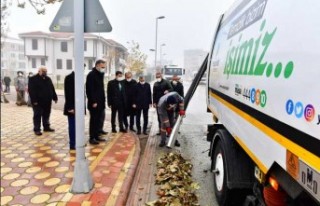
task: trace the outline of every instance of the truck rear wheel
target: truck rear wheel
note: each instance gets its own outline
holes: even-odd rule
[[[214,189],[216,197],[218,202],[220,206],[228,205],[227,202],[228,195],[230,192],[227,187],[226,182],[227,171],[225,166],[226,162],[225,155],[225,151],[221,143],[221,141],[218,141],[215,146],[214,152],[212,158],[214,178],[213,177],[214,183]]]

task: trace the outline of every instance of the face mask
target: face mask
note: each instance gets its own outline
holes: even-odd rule
[[[127,82],[131,82],[132,79],[130,78],[125,80],[129,81]]]
[[[156,78],[157,82],[161,82],[162,78]]]
[[[104,68],[100,68],[99,72],[100,70],[100,73],[104,73],[105,71],[105,69]]]
[[[141,85],[142,83],[142,85],[146,83],[144,82],[140,82]]]
[[[121,77],[117,77],[116,80],[118,81],[122,81],[124,79]]]
[[[172,82],[175,86],[177,83],[177,81],[172,81]]]

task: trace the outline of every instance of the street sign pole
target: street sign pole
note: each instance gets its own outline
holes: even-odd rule
[[[88,161],[85,156],[85,141],[84,124],[85,126],[84,117],[85,106],[84,93],[84,67],[83,69],[84,61],[84,0],[74,0],[73,2],[74,10],[73,14],[74,26],[74,49],[75,71],[75,112],[76,134],[76,159],[74,171],[74,175],[71,188],[71,193],[88,193],[93,187],[93,182],[91,174],[90,174]]]

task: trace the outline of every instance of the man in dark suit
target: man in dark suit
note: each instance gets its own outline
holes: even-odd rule
[[[124,124],[127,130],[129,125],[130,130],[135,132],[134,127],[134,118],[136,115],[136,108],[133,107],[133,104],[136,93],[135,90],[136,87],[135,87],[137,83],[136,80],[132,79],[132,73],[130,72],[126,72],[125,74],[125,78],[124,82],[126,98],[127,104],[126,104],[124,120]],[[128,123],[128,115],[129,117],[129,124]]]
[[[137,134],[141,134],[141,127],[140,120],[142,111],[143,113],[143,121],[144,119],[143,128],[143,134],[147,134],[146,129],[147,131],[148,119],[148,114],[149,108],[152,104],[151,88],[149,83],[145,82],[145,80],[143,76],[139,76],[139,81],[136,85],[134,103],[133,105],[136,109],[136,118]]]
[[[53,100],[56,104],[58,100],[53,84],[51,80],[47,75],[47,69],[44,65],[39,68],[38,74],[30,78],[28,87],[34,114],[33,119],[34,127],[34,131],[36,135],[42,135],[41,130],[41,118],[44,130],[44,131],[49,132],[54,132],[54,129],[51,128],[49,120],[51,111],[51,105]]]
[[[119,124],[120,132],[126,132],[128,131],[124,129],[123,121],[126,104],[126,100],[125,89],[122,76],[124,74],[120,71],[116,71],[116,78],[108,82],[107,91],[107,93],[108,107],[111,108],[111,116],[112,132],[115,133],[117,132],[115,123],[116,113],[118,113],[118,120]]]
[[[105,95],[103,78],[106,64],[105,60],[101,59],[98,59],[95,64],[95,67],[91,70],[87,76],[86,87],[86,93],[88,101],[88,109],[90,113],[89,134],[90,136],[89,143],[94,145],[99,144],[99,141],[105,141],[105,139],[99,137],[99,129],[101,118],[102,115],[105,108]]]
[[[184,87],[182,83],[181,84],[180,79],[177,75],[173,75],[173,76],[170,83],[171,83],[171,85],[173,89],[173,91],[177,92],[181,97],[184,97]]]
[[[153,105],[156,109],[158,118],[159,129],[159,133],[158,131],[157,135],[160,135],[160,129],[161,124],[158,110],[157,105],[159,101],[160,98],[166,94],[173,91],[173,89],[169,81],[166,80],[162,78],[162,74],[161,72],[157,72],[156,75],[156,82],[154,83],[153,90]]]
[[[69,144],[70,150],[74,150],[75,148],[75,95],[74,76],[75,76],[73,71],[72,73],[66,76],[64,82],[65,106],[64,104],[64,115],[68,116],[68,122],[69,140]]]

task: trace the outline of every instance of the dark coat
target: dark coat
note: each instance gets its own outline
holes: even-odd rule
[[[108,106],[121,106],[125,107],[126,106],[126,102],[125,87],[123,81],[119,81],[115,79],[114,80],[110,80],[108,83],[107,92],[107,96]],[[121,86],[121,91],[119,88],[119,83]]]
[[[88,101],[88,109],[90,110],[94,109],[101,110],[105,109],[105,101],[104,80],[104,74],[99,72],[95,67],[89,73],[87,76],[86,85],[86,93]],[[95,108],[94,108],[91,106],[95,103],[97,103],[97,107]]]
[[[136,93],[135,88],[136,90],[137,81],[133,79],[129,82],[125,79],[123,82],[125,88],[126,100],[126,107],[125,114],[128,115],[133,114],[135,109],[131,106],[134,104],[134,101]]]
[[[33,104],[37,102],[38,104],[42,106],[51,104],[52,100],[57,101],[58,99],[53,84],[49,76],[43,77],[38,74],[30,78],[28,85],[29,94],[31,99],[31,103]]]
[[[184,97],[184,87],[182,83],[181,82],[177,82],[177,83],[175,86],[171,80],[171,84],[173,88],[173,91],[177,92],[180,96]]]
[[[136,85],[136,89],[134,101],[134,105],[135,103],[137,107],[137,109],[145,109],[149,108],[149,105],[152,104],[151,89],[151,88],[150,84],[146,82],[145,84],[137,83]]]
[[[64,111],[64,115],[73,116],[75,115],[70,113],[69,114],[68,110],[75,110],[75,89],[74,85],[75,79],[75,75],[73,71],[72,73],[66,76],[64,82],[64,88],[65,100]]]
[[[7,86],[10,85],[11,79],[9,76],[5,76],[3,80],[6,86],[7,84]]]
[[[159,82],[155,82],[153,88],[153,103],[156,104],[157,104],[160,98],[161,98],[164,94],[165,96],[164,91],[167,90],[170,92],[174,91],[173,90],[172,86],[171,86],[170,82],[164,79],[163,79]]]

